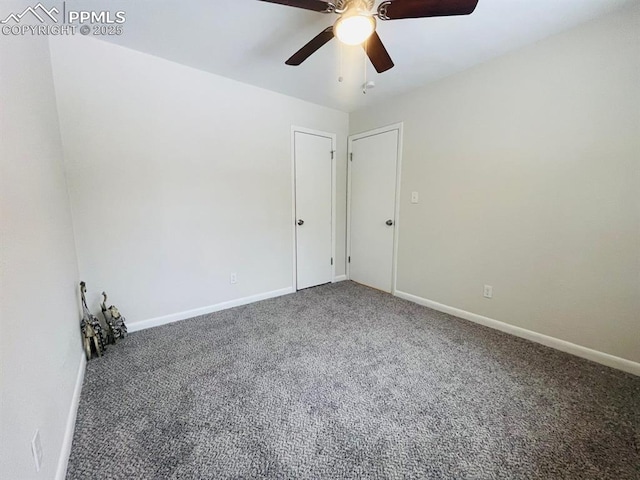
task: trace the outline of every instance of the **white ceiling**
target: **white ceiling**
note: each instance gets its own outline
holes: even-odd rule
[[[103,4],[107,10],[124,9],[127,18],[123,36],[104,39],[124,46],[216,74],[348,112],[439,79],[537,41],[614,10],[634,3],[639,0],[480,0],[475,12],[469,16],[415,19],[378,22],[378,32],[397,66],[378,75],[367,60],[366,79],[375,81],[377,87],[364,95],[361,86],[365,79],[364,54],[361,48],[341,46],[335,38],[298,67],[285,66],[284,61],[318,33],[335,21],[338,17],[254,0],[164,0],[142,1],[112,0]],[[342,83],[338,83],[341,53],[343,58]],[[70,0],[68,8],[87,3]]]

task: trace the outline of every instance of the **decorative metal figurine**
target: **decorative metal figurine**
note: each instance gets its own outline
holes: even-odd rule
[[[95,352],[98,357],[102,355],[106,347],[106,337],[98,318],[93,315],[88,308],[85,297],[86,289],[86,284],[82,281],[80,284],[80,289],[82,305],[83,315],[81,322],[81,330],[83,337],[83,345],[87,359],[89,361],[92,357],[92,353]]]
[[[107,296],[106,292],[102,292],[103,300],[101,304],[101,310],[110,331],[109,339],[110,343],[114,343],[118,340],[126,337],[127,333],[127,328],[125,324],[125,318],[120,313],[116,307],[112,305],[106,308]]]

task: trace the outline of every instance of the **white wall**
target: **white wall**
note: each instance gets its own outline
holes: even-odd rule
[[[62,447],[66,421],[82,356],[79,328],[79,309],[76,295],[78,274],[70,210],[63,168],[62,152],[47,39],[37,37],[4,37],[0,43],[0,364],[0,433],[0,478],[7,479],[53,478]],[[35,470],[30,444],[36,429],[40,430],[43,449],[43,467],[38,475]]]
[[[115,45],[81,37],[52,40],[52,58],[75,229],[81,278],[87,282],[91,303],[96,304],[98,292],[104,288],[131,323],[185,312],[240,298],[292,287],[292,176],[290,142],[292,124],[338,134],[338,239],[344,239],[345,223],[347,114],[220,77]],[[344,241],[338,241],[337,275],[344,274]],[[229,284],[230,272],[237,272],[237,285]]]
[[[404,120],[404,151],[399,233],[398,290],[637,362],[640,358],[640,75],[639,8],[635,8],[604,17],[524,49],[377,106],[355,112],[349,117],[352,134]],[[494,286],[494,299],[488,300],[482,296],[484,283]],[[410,205],[411,191],[420,192],[420,204]]]

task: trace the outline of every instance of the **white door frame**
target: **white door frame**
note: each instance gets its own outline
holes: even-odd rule
[[[291,227],[292,229],[292,255],[293,261],[292,282],[293,292],[297,291],[297,249],[296,226],[296,181],[295,158],[295,132],[330,138],[332,147],[331,158],[331,253],[333,261],[331,267],[331,279],[332,283],[336,281],[335,269],[336,265],[336,174],[336,157],[337,153],[336,149],[337,135],[335,134],[297,126],[291,126],[291,139],[292,207]]]
[[[386,126],[352,135],[348,136],[348,170],[347,193],[347,244],[346,253],[347,257],[346,268],[346,276],[350,280],[350,264],[349,259],[351,255],[351,195],[352,165],[351,158],[353,141],[364,138],[392,131],[398,131],[396,182],[395,210],[393,248],[392,259],[392,289],[391,294],[395,296],[396,290],[397,272],[398,240],[400,221],[400,202],[401,172],[403,140],[403,122]]]

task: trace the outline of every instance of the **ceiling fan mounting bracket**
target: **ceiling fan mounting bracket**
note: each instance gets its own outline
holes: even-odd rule
[[[327,9],[319,13],[321,13],[328,14],[337,12],[339,6],[331,2],[327,2]]]
[[[384,20],[391,20],[391,18],[389,18],[387,14],[387,10],[389,6],[392,2],[388,0],[385,0],[378,6],[377,15],[379,19]]]

